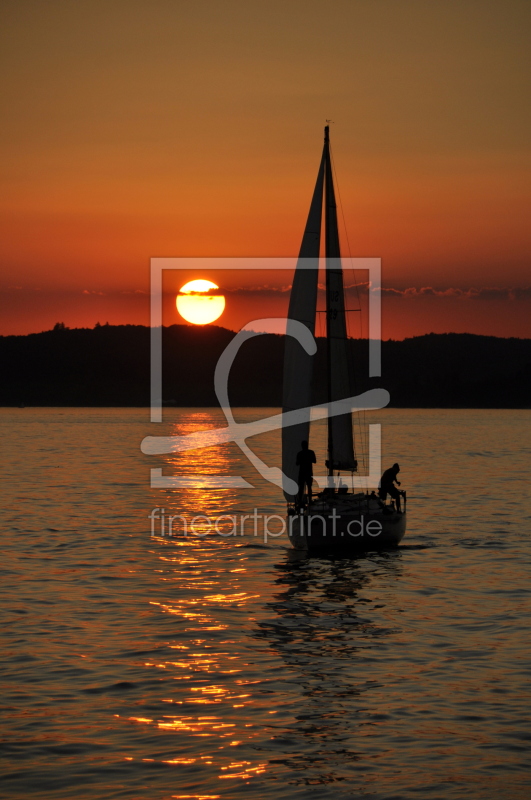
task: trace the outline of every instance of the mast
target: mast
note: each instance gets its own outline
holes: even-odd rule
[[[332,361],[330,327],[330,301],[331,291],[329,287],[330,279],[330,275],[327,262],[326,267],[326,299],[325,303],[326,311],[325,317],[326,321],[327,372],[327,397],[328,403],[331,403],[332,397]],[[325,217],[325,253],[327,260],[331,249],[329,239],[329,233],[330,229],[329,218],[330,195],[329,180],[331,159],[330,158],[329,126],[325,125],[324,152],[324,156],[326,172],[326,185],[325,204],[326,208]],[[331,417],[329,414],[327,422],[327,454],[328,458],[326,463],[329,477],[332,477],[334,473],[333,466],[333,439],[331,421]],[[335,207],[334,189],[332,184],[332,201]]]
[[[329,125],[325,129],[324,159],[325,165],[325,245],[326,267],[326,319],[328,366],[328,402],[352,396],[350,373],[343,277],[338,230],[337,211],[330,152]],[[354,446],[352,428],[352,417],[350,413],[344,415],[328,418],[328,475],[332,476],[335,469],[357,470],[357,463],[354,456]]]

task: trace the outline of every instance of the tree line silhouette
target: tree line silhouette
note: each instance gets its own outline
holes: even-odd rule
[[[70,329],[58,322],[53,330],[31,335],[0,337],[0,362],[3,380],[0,384],[0,405],[8,406],[148,406],[150,402],[150,331],[146,326],[98,324],[94,329]],[[424,335],[400,341],[382,342],[382,378],[368,379],[368,341],[349,339],[353,368],[353,392],[358,393],[377,386],[388,389],[393,407],[490,408],[529,408],[531,404],[531,340],[448,333]],[[173,325],[162,330],[163,402],[168,405],[187,406],[217,406],[212,377],[218,358],[235,333],[216,326],[197,327]],[[281,406],[284,336],[267,334],[252,338],[242,346],[234,363],[229,380],[229,396],[232,406]],[[314,402],[326,401],[326,348],[324,340],[318,339],[314,376]]]

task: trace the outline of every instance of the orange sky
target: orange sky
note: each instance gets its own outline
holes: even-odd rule
[[[144,0],[9,1],[2,3],[0,26],[3,174],[0,300],[2,308],[1,334],[46,330],[60,319],[72,327],[104,322],[148,323],[149,259],[153,256],[285,256],[297,253],[319,161],[324,119],[332,117],[332,143],[351,255],[382,257],[384,286],[391,291],[384,299],[384,336],[399,337],[432,331],[458,330],[531,337],[529,285],[529,28],[531,5],[519,1],[295,0],[289,2]],[[286,295],[272,298],[250,279],[247,295],[234,293],[220,324],[235,328],[253,307],[263,316],[284,311]],[[433,286],[440,294],[420,291]]]

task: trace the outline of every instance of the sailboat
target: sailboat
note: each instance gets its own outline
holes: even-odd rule
[[[398,511],[393,502],[386,504],[373,492],[350,492],[337,475],[357,472],[351,409],[348,413],[328,415],[327,469],[329,486],[308,503],[284,487],[284,494],[288,505],[287,528],[291,543],[296,549],[314,552],[344,552],[379,549],[396,546],[404,536],[406,526],[405,497],[403,511]],[[350,353],[348,342],[345,297],[334,184],[331,159],[329,125],[325,129],[323,152],[291,290],[288,320],[304,324],[313,336],[315,332],[322,220],[324,206],[324,222],[326,293],[327,389],[328,403],[352,396]],[[312,383],[314,356],[304,350],[292,336],[286,336],[284,359],[283,390],[283,414],[298,410],[302,422],[282,428],[282,470],[292,488],[298,479],[297,455],[303,442],[309,442]]]

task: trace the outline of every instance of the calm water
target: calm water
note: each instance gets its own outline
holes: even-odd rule
[[[147,411],[112,409],[1,409],[6,464],[2,571],[3,649],[3,796],[57,798],[355,798],[528,798],[530,790],[529,682],[531,677],[529,637],[531,528],[529,411],[386,411],[370,415],[370,421],[383,423],[384,467],[400,460],[403,487],[408,489],[408,534],[398,551],[341,560],[296,558],[281,536],[266,543],[249,528],[243,537],[202,536],[151,538],[148,515],[154,506],[185,517],[285,512],[279,490],[261,480],[234,445],[165,457],[143,457],[138,446],[145,435],[191,431],[224,423],[220,411],[170,409],[162,425],[149,425]],[[163,467],[163,474],[240,474],[256,486],[247,490],[156,490],[149,487],[149,467]],[[277,464],[278,436],[272,433],[248,442],[268,464]],[[239,410],[239,420],[265,416],[274,410]],[[311,441],[320,448],[324,431],[317,429]]]

